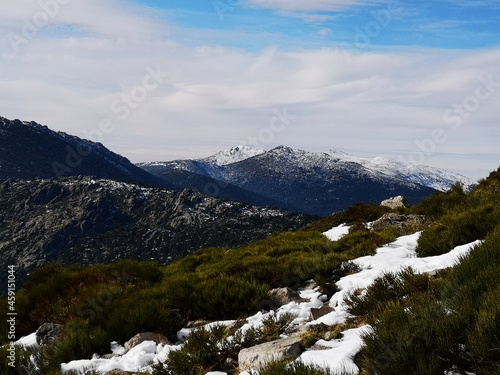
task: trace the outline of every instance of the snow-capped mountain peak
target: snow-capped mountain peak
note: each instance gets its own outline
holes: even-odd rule
[[[473,180],[459,174],[445,170],[423,165],[416,165],[402,162],[384,157],[380,157],[366,158],[353,156],[341,151],[335,150],[330,150],[328,154],[344,161],[352,162],[360,164],[367,169],[376,172],[385,174],[390,176],[433,188],[440,191],[446,191],[456,182],[460,183],[467,189],[471,188],[475,184]]]
[[[221,166],[227,165],[242,161],[265,153],[266,151],[243,145],[239,145],[230,149],[221,151],[216,154],[204,159],[204,161]]]

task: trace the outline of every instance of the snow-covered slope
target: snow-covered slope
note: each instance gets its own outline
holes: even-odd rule
[[[199,160],[209,163],[221,166],[227,165],[239,162],[265,153],[265,151],[247,146],[237,146],[227,150],[220,151],[216,154],[204,159]]]
[[[360,164],[366,168],[375,172],[381,173],[404,180],[409,181],[433,188],[440,191],[446,191],[450,189],[452,185],[458,182],[462,184],[466,189],[470,189],[476,183],[469,178],[462,175],[445,170],[423,165],[416,165],[408,163],[404,163],[396,160],[382,157],[364,158],[353,156],[337,150],[331,150],[328,154],[345,161],[348,161]]]
[[[320,324],[333,325],[344,323],[351,316],[346,309],[344,297],[356,290],[363,290],[370,286],[376,278],[388,273],[395,273],[409,267],[413,268],[417,273],[430,273],[456,265],[459,260],[481,242],[479,241],[457,247],[442,255],[424,258],[418,258],[415,251],[420,233],[401,237],[395,241],[378,249],[375,255],[362,257],[353,261],[359,268],[359,272],[342,277],[337,283],[339,290],[328,302],[333,311],[314,321],[309,320],[311,309],[321,307],[327,298],[319,292],[319,288],[305,288],[299,292],[304,302],[291,302],[274,311],[266,313],[260,312],[246,319],[246,323],[238,331],[243,334],[250,328],[260,328],[267,317],[291,314],[296,317],[292,324],[312,326]],[[101,373],[117,369],[136,372],[140,371],[151,372],[150,364],[165,361],[171,351],[179,350],[183,344],[168,345],[156,344],[152,341],[146,341],[128,352],[116,343],[111,343],[111,348],[116,356],[110,359],[96,357],[62,364],[63,373],[67,371],[76,371],[83,374],[85,369],[92,368]],[[341,339],[320,340],[311,348],[303,352],[297,361],[318,366],[336,372],[343,370],[349,374],[356,375],[360,372],[353,360],[363,345],[362,335],[372,328],[368,325],[361,327],[344,331]],[[19,345],[34,345],[34,340],[32,335],[18,342]],[[207,327],[218,325],[233,325],[235,321],[210,322]],[[179,332],[179,338],[188,336],[192,329],[184,329]],[[345,227],[340,225],[328,232],[342,232]],[[244,371],[239,375],[249,375],[250,371]]]
[[[402,195],[412,204],[429,195],[436,192],[436,189],[392,173],[387,173],[370,169],[348,157],[342,157],[328,153],[317,153],[280,146],[266,152],[248,147],[237,147],[219,153],[208,158],[195,160],[181,160],[164,163],[151,163],[138,165],[147,171],[166,180],[170,184],[174,184],[183,178],[182,173],[191,173],[190,179],[184,179],[189,186],[183,186],[211,194],[211,190],[225,198],[232,199],[234,194],[228,194],[228,187],[238,189],[237,199],[248,203],[269,205],[292,211],[322,216],[326,216],[344,209],[357,202],[378,203],[393,196]],[[212,189],[206,189],[206,178],[212,179],[211,183]],[[258,196],[258,200],[245,198]]]

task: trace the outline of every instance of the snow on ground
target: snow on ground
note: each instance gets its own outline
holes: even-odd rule
[[[300,361],[307,365],[316,365],[325,368],[329,368],[335,371],[343,370],[347,373],[354,374],[359,374],[359,369],[354,362],[354,358],[359,351],[363,344],[361,335],[367,331],[368,326],[364,326],[359,328],[351,329],[344,331],[342,338],[329,341],[320,340],[314,345],[326,348],[323,350],[310,350],[303,353],[300,358]]]
[[[346,313],[344,303],[344,298],[351,293],[359,289],[365,289],[374,282],[375,279],[387,273],[396,273],[406,268],[411,268],[418,273],[432,273],[438,270],[448,268],[457,264],[461,256],[465,255],[475,246],[481,243],[481,241],[476,241],[465,245],[459,246],[447,253],[437,256],[422,258],[418,258],[415,250],[420,236],[420,232],[411,235],[399,237],[396,241],[382,247],[377,250],[375,255],[362,257],[352,261],[356,265],[361,268],[360,272],[341,278],[337,283],[339,290],[330,300],[330,306],[336,309],[331,313],[326,315],[318,320],[317,323],[323,323],[331,325],[341,322]]]
[[[247,323],[240,328],[243,333],[252,328],[260,328],[267,317],[275,315],[279,317],[283,314],[290,313],[296,316],[294,323],[311,325],[323,323],[333,325],[345,322],[350,316],[344,304],[344,298],[354,291],[366,289],[377,278],[386,273],[394,273],[409,267],[419,273],[430,273],[456,265],[461,257],[465,255],[481,241],[459,246],[444,255],[422,258],[418,258],[415,251],[420,233],[400,237],[395,241],[378,249],[374,255],[361,257],[351,261],[359,267],[360,272],[343,277],[337,283],[339,291],[331,297],[329,304],[335,310],[313,322],[308,322],[311,309],[321,307],[326,300],[326,296],[321,294],[317,288],[310,288],[300,291],[300,295],[306,302],[292,302],[279,308],[278,310],[265,313],[260,312],[248,318]],[[178,350],[182,345],[157,345],[151,341],[146,341],[124,354],[123,348],[116,343],[112,343],[112,352],[119,355],[110,359],[99,358],[96,354],[92,359],[73,361],[61,366],[62,372],[74,370],[84,373],[84,369],[94,368],[103,373],[116,369],[128,371],[149,371],[151,363],[163,362],[172,350]],[[342,338],[329,341],[319,340],[314,347],[322,347],[323,350],[307,350],[297,359],[307,364],[312,364],[335,371],[345,370],[349,373],[358,374],[359,370],[353,360],[363,345],[361,337],[364,331],[369,330],[369,326],[344,331]],[[337,240],[348,231],[349,227],[342,225],[324,233],[331,239]],[[37,341],[33,334],[20,340],[18,345],[31,345]],[[178,332],[178,338],[183,341],[193,329],[184,329]],[[211,322],[209,326],[217,324],[231,325],[235,321]],[[224,372],[211,372],[210,375],[224,375]]]
[[[26,336],[22,337],[22,338],[15,342],[15,345],[22,346],[38,346],[36,339],[36,332]]]
[[[102,373],[105,373],[116,369],[125,371],[134,372],[143,371],[148,368],[150,364],[165,360],[170,352],[174,350],[178,350],[181,346],[171,345],[164,346],[160,344],[157,345],[154,341],[144,341],[122,356],[117,356],[110,359],[99,358],[96,354],[91,360],[79,360],[70,362],[70,363],[61,365],[61,372],[64,373],[70,371],[78,371],[85,374],[85,369],[94,369]]]
[[[337,241],[345,235],[349,233],[350,226],[346,226],[345,224],[342,224],[329,230],[323,233],[326,237],[332,241]]]

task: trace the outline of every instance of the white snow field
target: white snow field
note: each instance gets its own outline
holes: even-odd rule
[[[376,250],[375,255],[361,257],[351,261],[359,267],[360,272],[343,277],[337,283],[339,290],[329,301],[333,311],[315,321],[308,322],[311,309],[323,306],[327,296],[321,295],[317,288],[301,290],[300,295],[306,302],[292,302],[281,307],[275,311],[264,313],[260,312],[247,318],[247,323],[239,329],[244,332],[250,328],[262,326],[264,319],[270,315],[280,315],[290,313],[296,317],[293,323],[313,325],[322,323],[332,325],[343,323],[352,316],[345,309],[344,298],[355,290],[365,289],[373,283],[375,279],[386,273],[394,273],[410,267],[417,273],[430,273],[456,265],[461,258],[482,241],[477,241],[457,247],[443,255],[424,258],[418,258],[415,251],[420,233],[400,237],[395,241]],[[182,345],[157,345],[152,341],[146,341],[126,353],[123,347],[113,342],[110,351],[118,355],[110,359],[99,358],[96,354],[92,359],[77,360],[60,366],[63,373],[71,370],[83,373],[90,368],[103,373],[116,369],[133,372],[142,371],[151,371],[150,365],[166,359],[171,351],[180,349]],[[363,346],[361,335],[371,329],[370,325],[358,328],[344,331],[342,338],[329,341],[319,340],[315,346],[325,350],[307,350],[296,360],[335,371],[346,371],[355,375],[360,372],[353,359]],[[332,240],[337,240],[343,235],[347,234],[349,228],[343,224],[323,233]],[[36,341],[33,334],[18,341],[18,345],[33,345]],[[177,336],[182,339],[190,335],[191,329],[182,329]],[[241,373],[242,375],[259,374],[254,370]],[[234,320],[209,324],[233,324]],[[210,375],[223,375],[225,372],[211,372]]]

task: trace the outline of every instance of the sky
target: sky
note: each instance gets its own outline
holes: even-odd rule
[[[383,156],[415,164],[423,164],[449,169],[475,179],[484,177],[500,166],[500,0],[443,0],[439,1],[345,0],[3,0],[0,4],[0,117],[42,123],[52,129],[103,143],[108,148],[136,162],[206,157],[220,150],[244,144],[266,150],[281,145],[317,152],[336,149],[358,156]]]

